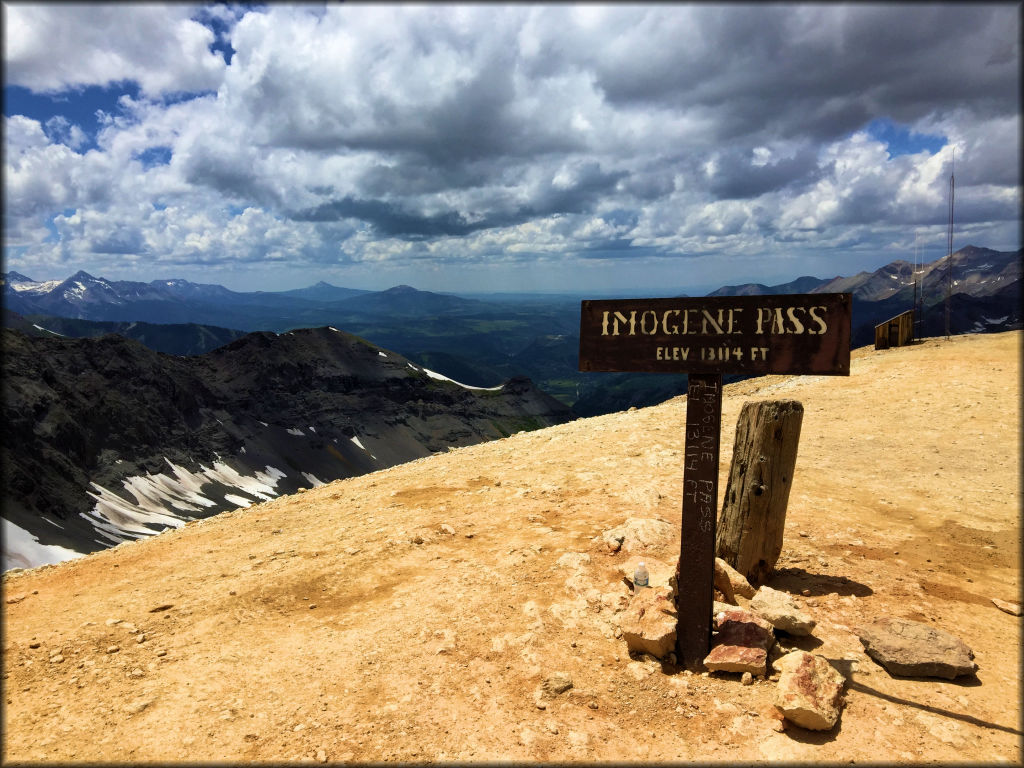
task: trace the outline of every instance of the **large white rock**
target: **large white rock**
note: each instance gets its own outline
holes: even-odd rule
[[[644,588],[633,597],[627,609],[620,615],[619,627],[630,651],[649,654],[661,660],[674,650],[676,638],[677,614],[671,591],[666,587]]]
[[[761,586],[751,600],[749,608],[768,621],[777,629],[793,635],[809,635],[815,627],[816,621],[798,607],[792,597],[787,593],[776,590],[766,586]]]
[[[812,730],[830,730],[837,724],[844,701],[842,694],[845,678],[823,657],[798,650],[781,657],[775,664],[781,671],[776,693],[775,706],[786,719],[801,727]]]

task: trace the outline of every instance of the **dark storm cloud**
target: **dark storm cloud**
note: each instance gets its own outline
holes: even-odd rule
[[[709,191],[718,199],[743,199],[754,198],[771,191],[783,189],[790,186],[804,186],[814,183],[821,175],[815,149],[805,148],[792,158],[785,158],[762,165],[754,164],[754,153],[750,150],[734,150],[723,153],[716,159],[716,171],[709,184]]]
[[[604,172],[598,162],[585,162],[572,169],[573,177],[570,184],[561,185],[550,181],[537,191],[528,204],[493,210],[486,216],[475,216],[454,210],[439,214],[421,214],[397,203],[375,199],[361,199],[350,196],[330,201],[311,208],[292,212],[289,217],[296,221],[327,222],[348,219],[362,220],[369,224],[381,235],[423,237],[463,236],[480,230],[511,226],[555,214],[587,213],[625,174],[621,172]]]
[[[293,213],[291,217],[294,221],[325,222],[355,219],[368,223],[380,234],[386,236],[438,237],[443,236],[462,236],[489,225],[484,222],[469,223],[461,214],[455,212],[433,215],[420,215],[410,212],[395,204],[378,200],[362,200],[346,197],[341,199],[322,204],[312,209]]]
[[[998,28],[999,18],[976,7],[952,5],[864,6],[784,5],[706,7],[693,27],[681,12],[678,25],[668,23],[650,30],[651,38],[642,56],[595,56],[596,82],[611,103],[669,104],[713,109],[721,138],[769,136],[834,139],[859,128],[874,115],[889,115],[900,122],[912,122],[951,102],[967,104],[981,115],[1015,114],[1019,105],[1019,63],[1013,27]],[[981,35],[992,51],[970,50]],[[670,6],[665,11],[670,20],[674,15]],[[681,36],[683,43],[670,44]]]

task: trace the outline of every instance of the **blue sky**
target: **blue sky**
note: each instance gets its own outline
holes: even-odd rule
[[[320,281],[375,290],[404,282],[427,290],[646,292],[653,296],[750,281],[778,283],[803,275],[844,276],[913,255],[916,238],[927,260],[945,255],[948,176],[955,153],[957,182],[954,248],[969,244],[1005,250],[1020,248],[1020,5],[784,5],[356,5],[4,4],[4,266],[40,280],[65,277],[80,269],[112,279],[186,279],[244,290],[284,290]]]

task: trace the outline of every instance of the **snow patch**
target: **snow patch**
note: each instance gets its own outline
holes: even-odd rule
[[[41,544],[37,538],[27,531],[6,519],[2,519],[3,546],[2,567],[4,571],[14,568],[33,568],[43,565],[54,564],[81,557],[84,554],[61,546]]]
[[[314,487],[325,485],[325,483],[314,476],[312,473],[302,472],[303,477]]]
[[[378,355],[381,357],[386,358],[388,357],[384,352],[380,351],[378,351]]]
[[[1009,318],[1009,316],[1005,316],[1001,318],[995,319],[991,319],[983,316],[982,320],[989,324],[998,324],[1006,322]]]
[[[368,451],[357,436],[350,438],[352,442],[362,450]]]
[[[51,330],[38,325],[33,323],[33,327],[37,329],[57,336],[66,337],[65,335]]]
[[[56,280],[39,283],[30,282],[18,283],[10,283],[11,287],[16,291],[37,294],[49,293],[58,286],[63,281]]]
[[[288,434],[299,436],[305,436],[302,430],[298,428],[290,428],[287,430]]]
[[[248,507],[253,503],[249,500],[233,494],[224,494],[225,501],[235,504],[239,507]]]
[[[231,487],[258,499],[267,500],[277,495],[275,489],[278,480],[286,475],[279,470],[268,465],[265,472],[256,472],[254,477],[244,476],[221,461],[215,462],[213,468],[200,465],[199,471],[191,472],[165,458],[174,476],[164,473],[126,478],[121,483],[133,498],[134,502],[124,498],[96,483],[90,483],[95,492],[87,492],[97,503],[93,509],[81,515],[96,529],[99,535],[115,543],[153,535],[168,527],[178,528],[193,518],[186,513],[216,506],[216,502],[203,495],[200,491],[204,485],[213,482]],[[177,511],[168,511],[168,506]]]
[[[423,372],[433,379],[438,380],[447,381],[463,388],[471,390],[490,391],[497,391],[502,389],[502,385],[488,388],[468,385],[455,381],[441,374],[435,372],[425,368],[424,367]]]

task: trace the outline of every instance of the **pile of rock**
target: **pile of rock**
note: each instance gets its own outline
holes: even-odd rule
[[[775,706],[786,719],[803,728],[828,731],[837,724],[844,701],[845,678],[825,657],[776,643],[776,632],[786,637],[812,635],[816,623],[789,594],[764,585],[755,590],[743,576],[721,559],[716,558],[712,649],[703,662],[708,671],[740,674],[742,683],[751,684],[754,678],[769,678],[777,683]],[[627,608],[619,616],[619,628],[630,651],[675,663],[677,615],[674,566],[641,553],[646,549],[639,541],[630,542],[630,534],[643,527],[632,519],[620,530],[606,533],[603,541],[611,550],[630,549],[639,552],[622,563],[619,571],[630,584],[637,564],[643,560],[649,573],[649,588],[636,590]],[[931,626],[901,619],[886,618],[857,631],[867,654],[892,674],[951,678],[976,672],[972,651],[956,637]],[[739,607],[736,595],[749,599],[747,607]]]

